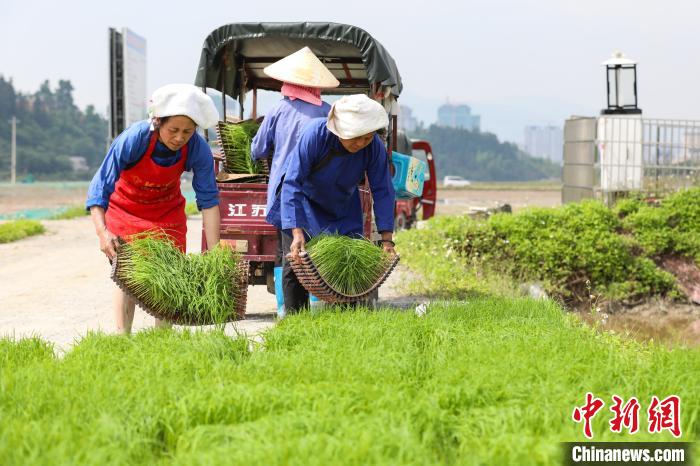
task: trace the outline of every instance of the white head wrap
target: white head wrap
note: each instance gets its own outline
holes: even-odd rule
[[[159,88],[153,93],[148,106],[149,117],[166,117],[170,116],[183,115],[192,119],[196,125],[204,129],[213,127],[219,120],[219,114],[212,99],[196,86],[189,84],[170,84]]]
[[[389,123],[387,113],[381,104],[371,99],[364,94],[356,94],[343,97],[334,103],[328,115],[327,126],[328,130],[342,139],[350,139],[368,134],[374,131],[387,127]]]

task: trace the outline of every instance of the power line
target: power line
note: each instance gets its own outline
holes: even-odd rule
[[[19,121],[14,115],[10,121],[12,126],[11,141],[11,184],[16,184],[16,125]]]

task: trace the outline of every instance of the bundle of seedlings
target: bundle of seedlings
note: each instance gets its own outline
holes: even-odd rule
[[[321,278],[337,292],[350,296],[363,293],[375,285],[386,272],[392,261],[392,257],[382,249],[366,239],[354,239],[346,236],[323,234],[312,239],[306,246],[306,251],[313,262]]]
[[[247,282],[239,256],[229,247],[218,245],[204,254],[184,254],[166,237],[146,233],[119,247],[113,279],[136,298],[145,310],[156,317],[183,324],[198,325],[223,323],[234,319],[244,311],[246,292],[240,288],[247,287]]]
[[[259,174],[263,172],[263,164],[260,162],[254,162],[251,157],[251,143],[260,126],[255,120],[248,120],[238,123],[219,122],[217,125],[217,131],[219,138],[219,143],[224,152],[225,158],[225,172],[235,174]]]

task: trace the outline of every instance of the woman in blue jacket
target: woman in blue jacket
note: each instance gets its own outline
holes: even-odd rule
[[[283,97],[266,115],[251,145],[251,156],[254,161],[272,156],[267,196],[267,211],[269,212],[287,167],[288,156],[297,143],[303,127],[314,118],[327,117],[331,105],[321,100],[321,90],[337,87],[340,83],[307,46],[300,50],[264,68],[265,74],[282,82],[281,91]],[[281,263],[282,259],[281,237],[278,231],[278,257],[275,264],[276,290],[279,314],[284,315],[284,308],[281,283],[279,279],[282,275]]]
[[[298,143],[290,154],[280,192],[275,198],[266,220],[282,230],[284,299],[287,312],[294,312],[307,305],[308,293],[299,283],[289,263],[288,254],[292,260],[298,260],[307,240],[321,233],[332,233],[360,237],[363,232],[363,215],[358,187],[367,175],[372,193],[376,223],[384,249],[394,254],[393,236],[395,195],[390,175],[386,147],[376,132],[387,127],[388,117],[382,105],[363,94],[345,96],[333,105],[327,119],[315,119],[304,128]]]

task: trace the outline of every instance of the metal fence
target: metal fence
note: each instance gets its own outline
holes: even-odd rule
[[[700,184],[700,121],[652,119],[635,116],[606,116],[596,117],[572,117],[566,121],[564,132],[564,156],[562,202],[572,202],[587,198],[598,198],[610,203],[619,195],[631,192],[658,194]]]

